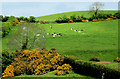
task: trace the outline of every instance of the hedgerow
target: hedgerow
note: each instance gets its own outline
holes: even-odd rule
[[[79,60],[72,57],[66,56],[64,58],[64,62],[62,63],[66,63],[71,65],[74,71],[74,72],[85,75],[92,76],[97,78],[101,78],[104,72],[104,79],[119,79],[120,77],[120,71],[117,70],[119,69],[112,69],[106,66],[94,63],[95,62],[87,61]]]

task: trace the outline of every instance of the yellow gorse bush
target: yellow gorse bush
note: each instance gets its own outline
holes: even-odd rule
[[[88,20],[82,20],[82,22],[88,22]]]
[[[11,77],[15,76],[14,75],[13,71],[14,73],[14,67],[11,65],[7,66],[7,67],[4,72],[3,74],[2,72],[3,77],[2,75],[3,78]]]
[[[63,62],[64,56],[60,56],[57,52],[57,50],[52,50],[48,51],[44,49],[35,49],[31,50],[20,50],[22,51],[16,50],[15,54],[14,52],[13,54],[15,55],[14,62],[10,64],[13,66],[14,70],[14,75],[19,75],[24,74],[24,73],[29,75],[33,74],[38,75],[44,74],[46,73],[54,70],[58,68],[57,67],[61,66]],[[5,72],[9,73],[6,71],[5,71]],[[6,77],[8,77],[7,75]]]
[[[73,23],[73,20],[69,20],[68,23]]]
[[[26,21],[22,21],[21,19],[20,23],[26,23]]]
[[[112,18],[108,18],[105,20],[112,20]]]
[[[19,22],[17,18],[15,18],[15,23],[18,24]]]
[[[94,22],[99,21],[96,19],[91,20]]]
[[[117,62],[120,62],[120,58],[118,57],[116,58]]]
[[[13,22],[13,26],[16,26],[16,24],[17,23]]]
[[[47,23],[47,21],[42,21],[39,23]]]
[[[57,67],[57,70],[55,72],[56,75],[59,75],[68,74],[72,72],[72,67],[68,64],[64,64],[61,66]]]
[[[41,24],[39,21],[37,24]]]

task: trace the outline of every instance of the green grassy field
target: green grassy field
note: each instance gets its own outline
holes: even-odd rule
[[[46,44],[46,48],[48,49],[52,48],[56,48],[61,55],[72,55],[76,56],[80,59],[84,60],[88,60],[92,57],[96,56],[100,58],[100,60],[108,61],[112,61],[114,59],[118,56],[117,49],[118,34],[117,30],[118,28],[117,24],[117,20],[113,20],[111,21],[96,22],[80,23],[75,23],[67,24],[69,23],[57,24],[51,24],[53,26],[53,30],[51,31],[49,27],[50,25],[50,24],[42,25],[41,26],[45,27],[47,32],[53,33],[54,32],[59,33],[59,32],[63,34],[63,36],[62,37],[58,37],[54,38],[51,36],[46,36],[47,39]],[[79,30],[83,29],[84,31],[82,32],[86,34],[84,35],[80,34],[82,33],[75,32],[70,30],[70,28],[77,29],[75,30]]]
[[[53,48],[57,49],[59,54],[62,55],[72,55],[78,57],[79,59],[86,60],[88,61],[90,58],[95,56],[100,58],[101,61],[113,61],[117,56],[118,58],[118,21],[117,19],[115,20],[107,21],[91,22],[67,23],[63,23],[59,24],[57,23],[43,24],[39,24],[39,26],[44,27],[46,36],[45,37],[46,41],[45,44],[45,48],[48,50],[52,48]],[[43,20],[54,21],[57,17],[65,15],[69,16],[74,14],[78,15],[77,14],[81,15],[84,14],[84,16],[88,17],[91,15],[86,11],[81,12],[77,11],[78,12],[70,12],[59,14],[50,15],[48,16],[38,17],[35,19]],[[12,27],[12,29],[8,35],[2,39],[2,49],[9,48],[8,45],[9,39],[11,35],[11,34],[16,33],[13,31],[18,30],[17,27],[16,25],[16,27]],[[58,36],[57,35],[54,39],[52,35],[47,35],[47,33],[53,33],[53,32],[57,33],[61,33],[64,35],[60,37]],[[69,29],[72,28],[79,31],[79,30],[83,29],[83,33],[75,32],[72,30]],[[119,66],[117,65],[119,64],[114,64],[110,63],[104,65],[109,65],[113,66],[111,68]],[[106,13],[111,13],[113,14],[117,11],[106,11]],[[82,76],[72,73],[71,77],[72,76]],[[48,72],[48,76],[53,76],[50,74],[54,72],[50,72],[49,74]],[[50,27],[52,24],[53,28],[51,31]],[[24,77],[28,77],[28,75],[23,75]],[[46,74],[42,76],[42,77],[47,75]],[[84,33],[85,33],[85,35],[81,34]],[[65,76],[67,76],[66,74]]]
[[[56,37],[54,38],[50,35],[46,36],[46,40],[47,38],[45,45],[46,45],[46,49],[56,48],[57,49],[59,54],[64,55],[71,55],[76,56],[80,59],[85,60],[89,60],[90,58],[95,56],[100,58],[100,60],[105,61],[113,61],[118,55],[117,49],[118,47],[118,30],[117,32],[118,27],[117,24],[118,24],[117,20],[112,20],[110,21],[93,22],[83,23],[75,23],[67,24],[69,23],[55,24],[40,24],[40,26],[44,27],[46,29],[46,33],[53,33],[53,32],[57,33],[61,33],[64,35],[61,37]],[[16,28],[17,30],[17,27],[12,27],[14,28],[10,33],[9,35],[2,39],[2,48],[10,48],[6,46],[9,41],[9,38],[10,34],[15,33],[13,32]],[[86,34],[84,35],[80,34],[82,33],[75,32],[70,30],[70,28],[77,29],[75,30],[79,30],[83,29],[84,31],[82,32]],[[50,25],[54,26],[53,27],[53,30],[50,30]]]

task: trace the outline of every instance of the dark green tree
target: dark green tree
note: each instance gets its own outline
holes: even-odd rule
[[[29,22],[35,22],[35,17],[34,16],[30,16]]]
[[[9,18],[9,16],[5,16],[4,18],[3,16],[2,22],[6,22]]]

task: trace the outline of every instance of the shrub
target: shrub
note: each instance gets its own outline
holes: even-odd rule
[[[46,21],[42,21],[39,23],[43,23],[44,24],[48,22]]]
[[[58,66],[56,72],[55,70],[55,75],[59,75],[68,74],[72,72],[72,67],[68,64],[63,64],[62,66]]]
[[[88,61],[94,61],[99,62],[101,60],[97,57],[93,57]]]
[[[9,34],[10,31],[12,27],[12,24],[8,22],[4,22],[6,23],[2,23],[2,28],[1,26],[2,30],[2,37],[4,37]]]
[[[82,18],[79,16],[76,17],[76,22],[82,22]]]
[[[0,21],[1,23],[3,19],[3,15],[0,15]]]
[[[35,21],[35,17],[34,16],[30,16],[29,22],[34,23]]]
[[[73,20],[69,20],[68,23],[73,23]]]
[[[99,21],[96,19],[91,20],[94,22]]]
[[[68,74],[72,72],[72,67],[68,64],[64,64],[62,65],[63,71],[66,73],[64,74]]]
[[[29,18],[25,17],[24,20],[24,21],[29,22]]]
[[[27,65],[25,61],[22,61],[18,58],[13,59],[16,61],[10,64],[13,65],[14,69],[15,67],[14,71],[15,76],[16,75],[20,75],[26,73]]]
[[[119,71],[116,69],[112,69],[108,67],[103,65],[97,64],[93,62],[80,60],[76,60],[72,58],[68,57],[70,56],[65,56],[64,58],[64,62],[62,63],[66,63],[71,65],[74,71],[74,72],[85,75],[92,76],[97,78],[101,78],[101,77],[104,72],[104,79],[119,79],[120,78],[119,74],[120,76],[120,71]]]
[[[68,23],[68,22],[70,19],[68,17],[64,16],[63,17],[59,17],[58,20],[57,18],[55,22],[60,23]]]
[[[31,50],[20,50],[22,51],[16,50],[16,52],[14,53],[10,53],[14,55],[14,62],[11,63],[11,64],[14,68],[14,75],[20,75],[25,73],[29,75],[33,74],[37,75],[44,74],[53,70],[57,69],[57,67],[62,65],[63,63],[64,56],[60,56],[57,52],[57,50],[52,50],[48,51],[44,49],[35,49]]]
[[[113,15],[113,16],[119,19],[120,19],[120,12],[118,12]]]
[[[26,21],[24,21],[20,20],[20,23],[26,23]]]
[[[82,22],[88,22],[88,20],[82,20]]]
[[[119,63],[120,62],[120,58],[118,56],[114,61],[114,62],[118,62]]]
[[[118,57],[116,58],[117,62],[120,62],[120,58]]]
[[[15,23],[18,24],[18,22],[19,22],[17,18],[15,18]]]
[[[13,22],[13,26],[16,26],[16,22]]]
[[[70,19],[68,17],[64,16],[63,17],[62,22],[65,23],[67,23]]]
[[[6,16],[2,18],[2,22],[6,22],[9,18],[9,16]]]
[[[106,19],[107,21],[112,20],[112,18],[108,18]]]
[[[39,21],[37,24],[41,24]]]
[[[104,21],[104,18],[99,18],[98,21]]]
[[[62,23],[62,17],[59,17],[58,20],[57,18],[55,22],[60,23]]]
[[[18,18],[19,21],[22,20],[24,21],[24,17],[22,16]]]
[[[10,16],[8,20],[6,21],[12,23],[15,21],[15,16]]]
[[[14,61],[13,58],[13,57],[9,52],[7,49],[3,49],[2,52],[2,73],[4,71],[6,67]]]
[[[76,18],[77,19],[75,15],[71,15],[73,16],[70,16],[70,19],[75,22],[76,22]]]
[[[14,75],[13,71],[14,73],[14,67],[11,65],[10,65],[8,66],[7,67],[2,75],[4,75],[1,77],[5,78],[9,77],[13,77]]]
[[[82,17],[81,15],[82,20],[87,20],[87,18],[82,15]]]

